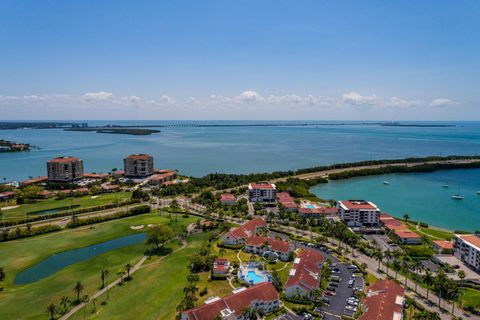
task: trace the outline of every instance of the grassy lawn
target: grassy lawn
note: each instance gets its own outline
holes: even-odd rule
[[[473,289],[469,288],[465,288],[464,292],[462,295],[462,306],[467,307],[480,308],[480,291]]]
[[[104,306],[99,303],[105,300],[104,295],[98,300],[96,313],[93,313],[93,305],[90,303],[87,310],[87,319],[174,319],[176,312],[176,307],[180,301],[183,295],[183,288],[187,283],[186,277],[190,271],[187,268],[190,256],[194,255],[202,245],[206,243],[208,238],[207,232],[201,234],[197,234],[189,238],[187,247],[175,253],[168,256],[160,262],[147,265],[135,273],[133,280],[122,286],[117,286],[110,291],[110,296],[108,301]],[[71,318],[72,319],[83,319],[83,310]]]
[[[0,243],[0,265],[5,269],[7,276],[3,289],[0,293],[0,319],[46,319],[45,308],[51,302],[58,303],[62,296],[67,296],[73,300],[74,294],[72,289],[76,281],[81,280],[85,290],[81,293],[90,295],[100,287],[100,270],[107,268],[110,273],[109,279],[113,281],[126,263],[135,264],[141,257],[147,249],[145,244],[141,243],[110,251],[92,258],[72,265],[63,269],[49,277],[27,285],[14,285],[13,280],[16,273],[44,259],[52,254],[109,240],[137,232],[130,229],[130,225],[149,224],[170,224],[169,220],[156,214],[144,215],[106,222],[99,224],[71,230],[70,229],[38,237]],[[194,221],[194,218],[180,218],[178,222],[172,224],[172,228],[177,229]],[[179,246],[175,243],[168,244],[172,250]]]
[[[410,223],[408,223],[408,228],[413,231],[419,231],[420,235],[424,235],[428,236],[431,240],[451,240],[453,237],[453,233],[451,232],[446,231],[433,228],[431,228],[419,227],[419,230],[417,230],[416,225],[414,225]]]
[[[36,202],[23,204],[16,208],[2,211],[5,220],[17,220],[25,218],[33,212],[37,212],[47,210],[53,210],[58,209],[59,212],[68,210],[71,205],[75,209],[85,208],[115,203],[131,197],[131,192],[119,192],[117,193],[110,193],[98,195],[94,199],[90,195],[82,197],[72,197],[59,200],[54,198],[43,200],[39,200]],[[53,214],[57,212],[49,212]]]
[[[207,293],[203,296],[199,296],[199,298],[196,302],[196,306],[202,305],[204,301],[213,296],[217,296],[222,297],[227,295],[231,293],[233,289],[230,286],[227,279],[223,279],[211,280],[208,279],[210,272],[203,272],[199,274],[200,280],[197,285],[200,293],[204,288],[207,288]]]

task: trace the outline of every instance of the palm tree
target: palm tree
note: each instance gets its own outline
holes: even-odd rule
[[[249,307],[245,307],[242,312],[242,316],[246,319],[251,320],[255,319],[255,310],[251,307],[247,306]]]
[[[56,312],[57,312],[57,307],[54,303],[50,303],[52,304],[48,305],[46,311],[50,318],[50,320],[54,320]]]
[[[463,270],[459,270],[461,271],[458,271],[458,275],[461,281],[461,288],[459,293],[460,297],[460,298],[459,302],[461,307],[462,303],[462,298],[464,286],[464,280],[466,276],[465,272]]]
[[[459,295],[459,290],[457,286],[456,285],[452,285],[454,286],[449,287],[448,291],[449,295],[452,300],[452,309],[451,313],[453,317],[454,314],[456,298],[457,299]]]
[[[427,269],[425,273],[424,280],[425,285],[426,283],[427,289],[427,294],[426,298],[428,302],[429,300],[429,294],[430,288],[433,283],[434,278],[433,277],[431,272]]]
[[[102,284],[101,285],[101,289],[103,289],[105,285],[105,280],[108,275],[108,269],[104,269],[102,270],[101,271],[101,280]]]
[[[389,268],[390,260],[392,256],[391,252],[388,248],[384,254],[384,256],[387,260],[386,265],[387,269],[386,267],[386,273],[388,279],[389,276]]]
[[[409,271],[410,267],[410,263],[407,260],[403,260],[402,263],[402,268],[405,273],[405,278],[404,285],[405,289],[408,289],[407,284]]]
[[[132,264],[128,263],[125,265],[126,274],[127,272],[127,278],[125,279],[130,279],[130,275],[131,265]]]
[[[223,257],[226,252],[227,251],[223,248],[220,248],[219,253],[221,255],[222,259]]]
[[[89,297],[88,295],[84,295],[82,298],[82,302],[85,304],[84,309],[84,319],[86,319],[86,316],[87,304],[89,301]]]
[[[60,304],[63,308],[64,312],[66,312],[67,308],[67,304],[71,302],[69,298],[66,296],[62,296],[61,301],[60,299]]]
[[[82,286],[81,281],[77,281],[77,282],[73,289],[76,295],[77,295],[77,300],[75,301],[80,302],[80,295],[81,293],[84,289],[83,284]]]
[[[377,262],[378,262],[378,266],[377,269],[380,270],[381,270],[381,264],[383,256],[382,252],[378,249],[377,248],[374,252],[374,257]]]
[[[408,213],[404,213],[403,218],[405,222],[408,222],[409,218],[409,217]]]
[[[419,277],[419,272],[423,269],[423,265],[421,261],[419,260],[415,260],[413,263],[413,268],[415,272],[415,288],[414,290],[416,294],[417,292],[417,288]]]

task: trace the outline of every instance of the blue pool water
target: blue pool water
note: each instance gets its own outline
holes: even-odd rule
[[[317,207],[315,205],[311,204],[307,204],[304,206],[308,209],[314,209]]]
[[[248,282],[252,282],[255,284],[261,283],[266,281],[265,277],[262,276],[257,274],[257,272],[252,270],[249,270],[247,274],[246,278]]]
[[[146,235],[142,233],[121,237],[108,241],[77,249],[67,251],[52,255],[40,262],[17,274],[13,283],[21,285],[35,282],[51,275],[68,266],[85,260],[107,252],[116,249],[142,242],[146,239]]]

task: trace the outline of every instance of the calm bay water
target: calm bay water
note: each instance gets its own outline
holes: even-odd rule
[[[367,199],[377,204],[381,210],[402,219],[404,213],[408,213],[412,220],[427,222],[432,225],[452,230],[463,230],[473,232],[480,229],[480,196],[475,192],[480,191],[480,169],[466,169],[464,170],[444,170],[428,173],[395,174],[355,178],[344,180],[334,181],[316,186],[310,190],[320,198],[337,200],[348,199]],[[451,195],[459,193],[464,196],[464,200],[451,200]],[[389,186],[382,184],[385,180],[390,182]],[[445,184],[449,184],[449,188],[443,188]]]
[[[186,175],[200,176],[213,172],[235,173],[268,172],[276,170],[288,170],[349,161],[433,155],[464,154],[480,154],[480,122],[470,122],[456,123],[457,127],[435,128],[403,127],[383,127],[376,125],[361,125],[357,123],[341,125],[337,122],[322,122],[317,125],[306,127],[173,127],[161,128],[162,132],[148,136],[136,136],[109,134],[99,134],[92,132],[70,132],[59,129],[49,130],[0,130],[0,138],[33,144],[41,149],[20,153],[0,153],[0,178],[4,177],[8,180],[21,180],[31,176],[46,175],[45,161],[56,156],[68,155],[80,157],[84,160],[86,170],[90,172],[107,172],[114,168],[122,167],[122,159],[127,155],[133,153],[148,153],[154,156],[156,167],[175,169]],[[125,122],[113,121],[103,122],[87,121],[91,125],[114,124],[133,125],[176,123],[233,124],[253,122],[213,122],[147,121]],[[284,121],[271,123],[288,123]]]

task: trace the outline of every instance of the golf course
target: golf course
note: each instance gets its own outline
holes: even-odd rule
[[[6,272],[5,281],[0,283],[0,319],[48,319],[47,308],[49,304],[54,303],[62,310],[61,299],[75,301],[76,295],[73,289],[77,282],[81,281],[82,286],[81,295],[91,295],[101,288],[101,271],[107,269],[109,274],[104,284],[112,282],[124,272],[126,263],[133,265],[141,259],[149,247],[142,241],[123,247],[119,247],[76,263],[71,264],[44,278],[24,285],[15,285],[15,278],[17,274],[56,254],[110,241],[117,238],[146,232],[148,225],[167,225],[175,231],[181,231],[189,224],[197,220],[192,217],[186,218],[179,216],[177,221],[173,221],[157,212],[148,214],[100,223],[74,229],[69,229],[36,237],[0,243],[0,265]],[[165,258],[160,255],[149,257],[145,263],[146,267],[138,271],[133,280],[127,283],[129,293],[133,293],[135,286],[141,287],[143,294],[138,294],[138,298],[145,293],[154,282],[151,277],[158,273],[158,282],[167,283],[171,280],[171,285],[180,285],[181,272],[187,272],[186,265],[189,252],[194,252],[196,244],[203,240],[199,238],[189,240],[187,247],[177,254],[168,254],[182,246],[176,240],[168,243],[163,251],[167,258],[159,263],[155,261]],[[109,307],[116,302],[116,290],[112,290],[109,302],[105,307]],[[176,297],[167,290],[164,297],[175,301]],[[171,273],[173,277],[166,277],[161,273]],[[158,291],[165,286],[161,285],[154,290]],[[66,309],[71,309],[70,303],[66,303]],[[176,266],[176,272],[172,273],[172,266]],[[142,273],[149,277],[142,280]],[[137,226],[135,231],[131,226]],[[113,318],[111,313],[108,318]]]

